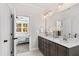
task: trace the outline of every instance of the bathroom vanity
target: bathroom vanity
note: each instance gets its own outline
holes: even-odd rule
[[[51,36],[47,36],[44,34],[39,34],[38,39],[38,47],[40,51],[41,51],[43,55],[48,56],[79,56],[79,40],[65,41],[64,42],[63,38],[54,38]]]

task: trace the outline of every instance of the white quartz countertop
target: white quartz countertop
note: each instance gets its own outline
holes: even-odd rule
[[[56,43],[66,47],[69,48],[70,48],[74,47],[79,46],[79,40],[74,40],[68,41],[64,41],[63,38],[53,38],[53,36],[47,36],[44,34],[39,34],[39,36],[40,36],[47,39],[48,40],[49,40]]]

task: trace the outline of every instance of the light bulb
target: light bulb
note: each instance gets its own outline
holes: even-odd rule
[[[63,3],[61,4],[59,4],[57,8],[58,8],[59,12],[61,10],[63,10]]]

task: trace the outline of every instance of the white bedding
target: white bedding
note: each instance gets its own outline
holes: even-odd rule
[[[20,43],[29,42],[29,37],[18,37],[18,41],[17,39],[18,42],[16,43]]]

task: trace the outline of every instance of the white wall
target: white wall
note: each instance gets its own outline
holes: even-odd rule
[[[37,36],[38,38],[38,33],[37,33],[39,29],[42,25],[42,20],[40,15],[38,14],[36,14],[30,17],[30,25],[31,37],[31,43],[30,41],[31,45],[31,49],[39,48],[38,47],[38,40]]]
[[[0,4],[0,38],[1,44],[0,45],[0,49],[3,49],[1,50],[0,51],[1,55],[0,53],[0,55],[7,56],[8,55],[9,57],[10,53],[10,36],[11,38],[10,33],[11,35],[10,30],[10,13],[9,9],[6,4]],[[8,40],[8,42],[4,43],[4,40]],[[2,52],[3,53],[1,53],[1,52]]]
[[[59,20],[61,20],[63,26],[63,30],[64,34],[73,33],[71,34],[79,33],[79,25],[78,27],[79,23],[79,4],[77,4],[72,7],[65,10],[61,12],[57,13],[54,15],[48,18],[48,26],[47,24],[48,30],[51,26],[52,27],[56,25],[56,21]]]
[[[64,15],[64,19],[67,20],[66,27],[67,25],[67,29],[72,28],[70,29],[72,34],[76,34],[75,33],[79,34],[79,25],[78,27],[79,23],[79,15],[78,17],[79,13],[79,4],[74,5],[72,8],[71,8],[67,10],[66,10],[61,14]],[[64,22],[65,22],[65,21],[64,20]],[[69,21],[69,22],[68,23],[68,21]],[[65,29],[66,29],[66,28],[65,27]]]

